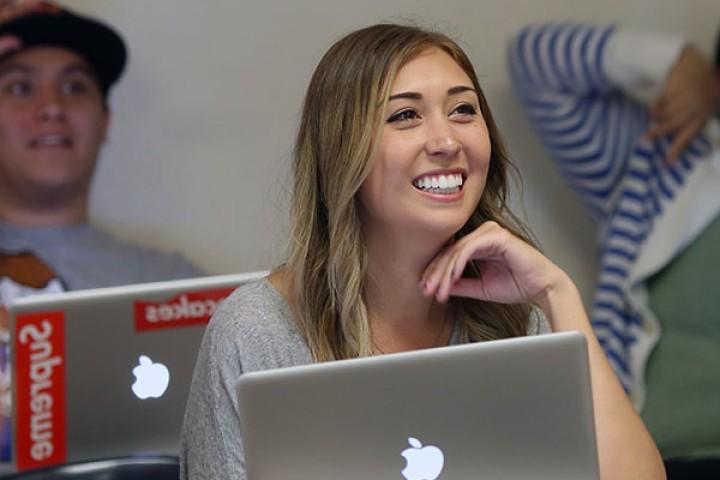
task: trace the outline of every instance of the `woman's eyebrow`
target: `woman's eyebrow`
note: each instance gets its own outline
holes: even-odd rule
[[[422,99],[422,95],[420,93],[414,92],[402,92],[390,96],[387,101],[392,101],[398,99],[405,99],[418,100]]]
[[[477,94],[477,93],[473,87],[462,85],[458,86],[456,86],[449,89],[448,90],[448,95],[456,95],[463,92],[470,91]]]
[[[392,100],[402,99],[421,100],[423,97],[421,93],[415,92],[401,92],[396,94],[391,95],[388,99],[388,101],[394,101]],[[451,96],[454,95],[469,91],[475,93],[476,93],[475,89],[472,87],[464,85],[459,85],[448,89],[447,94]]]

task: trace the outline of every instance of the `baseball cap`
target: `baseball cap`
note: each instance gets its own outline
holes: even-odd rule
[[[38,46],[49,46],[65,48],[76,53],[88,62],[96,75],[104,94],[108,92],[110,88],[121,76],[127,61],[127,49],[121,36],[111,27],[97,20],[73,12],[63,7],[47,2],[42,2],[38,8],[0,23],[0,36],[11,35],[17,37],[21,43],[20,49]]]

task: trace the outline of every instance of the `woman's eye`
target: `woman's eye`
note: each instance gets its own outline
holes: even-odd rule
[[[458,106],[453,110],[453,114],[457,114],[467,116],[473,116],[477,114],[477,110],[476,107],[470,104],[462,104]]]
[[[411,109],[406,109],[395,113],[395,114],[391,115],[387,121],[388,123],[401,122],[412,120],[419,118],[418,114],[415,110]]]

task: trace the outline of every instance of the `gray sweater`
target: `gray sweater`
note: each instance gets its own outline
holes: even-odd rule
[[[277,291],[267,280],[243,285],[223,302],[209,324],[199,352],[183,426],[181,442],[181,479],[229,479],[246,480],[238,411],[237,385],[240,375],[247,372],[293,366],[312,363],[312,356],[304,340],[293,325],[289,306]],[[545,318],[537,314],[532,316],[528,334],[546,333],[550,330]],[[454,331],[451,343],[457,343],[457,331]]]

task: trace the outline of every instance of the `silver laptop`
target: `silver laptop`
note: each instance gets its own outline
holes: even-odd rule
[[[197,353],[207,322],[219,303],[239,285],[264,276],[267,272],[252,273],[133,285],[31,297],[20,299],[10,308],[11,322],[13,434],[12,439],[13,460],[18,471],[67,462],[132,454],[178,454],[181,426]]]
[[[587,355],[586,339],[579,333],[560,333],[465,345],[250,373],[241,376],[239,390],[240,413],[248,480],[354,480],[381,479],[415,480],[522,479],[582,480],[599,478]]]

